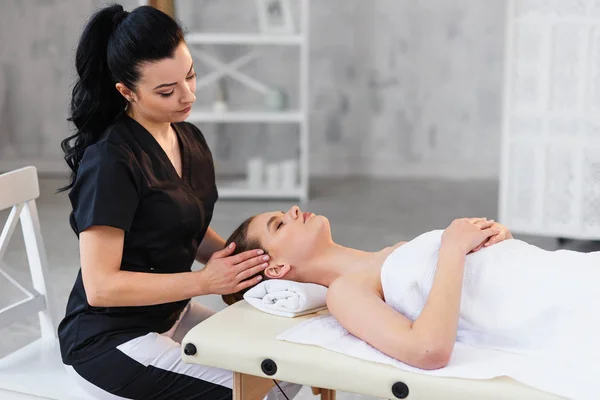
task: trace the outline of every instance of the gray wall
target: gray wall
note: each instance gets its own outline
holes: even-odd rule
[[[310,125],[311,170],[314,175],[431,176],[454,178],[494,177],[498,174],[505,0],[430,0],[419,2],[404,0],[320,0],[311,2]],[[73,51],[83,23],[93,9],[105,2],[93,0],[3,0],[0,18],[0,170],[34,162],[41,171],[64,171],[58,142],[68,134],[67,103],[73,75]],[[220,174],[240,171],[249,156],[263,153],[267,158],[276,159],[296,154],[295,128],[288,126],[202,124],[201,128],[212,145]],[[178,16],[189,30],[249,31],[256,28],[255,0],[178,0]],[[297,91],[297,50],[275,49],[244,70],[283,87],[293,96]],[[262,100],[233,81],[225,80],[231,104],[253,104]],[[226,60],[243,53],[244,47],[211,48],[213,53]],[[199,102],[211,101],[215,88],[209,87],[198,93]],[[130,9],[138,2],[130,0],[123,3]],[[199,73],[211,70],[200,65]]]

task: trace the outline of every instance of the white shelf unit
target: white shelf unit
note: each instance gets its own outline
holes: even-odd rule
[[[299,125],[299,133],[298,186],[294,188],[282,188],[278,189],[249,187],[242,181],[230,181],[218,180],[218,187],[220,198],[225,199],[295,199],[305,203],[308,199],[309,193],[309,124],[308,117],[309,57],[309,0],[298,0],[300,13],[298,34],[212,33],[191,32],[186,37],[186,42],[194,54],[193,47],[199,45],[237,45],[260,46],[296,46],[299,51],[299,109],[276,112],[265,110],[253,110],[217,112],[210,110],[194,110],[187,119],[190,123],[287,123]],[[257,90],[264,91],[267,86],[235,70],[253,57],[250,53],[227,65],[223,64],[207,55],[205,60],[221,70],[207,75],[204,79],[199,77],[199,83],[206,84],[224,75],[229,75]]]
[[[217,180],[217,185],[219,189],[219,194],[220,198],[239,199],[258,199],[281,200],[286,200],[291,198],[298,199],[304,199],[304,193],[301,187],[288,189],[254,188],[248,187],[245,180],[226,180],[228,181]]]
[[[188,118],[189,121],[198,122],[210,122],[233,123],[252,123],[256,122],[279,123],[300,123],[303,121],[304,117],[303,113],[298,111],[275,112],[255,111],[216,112],[207,110],[205,111],[193,111]]]
[[[232,44],[263,45],[290,45],[288,46],[301,45],[304,43],[305,39],[303,35],[296,35],[280,34],[276,35],[268,34],[246,34],[210,33],[191,33],[186,36],[186,43],[189,45],[212,44]]]

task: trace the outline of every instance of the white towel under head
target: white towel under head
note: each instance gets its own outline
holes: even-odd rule
[[[326,308],[326,299],[327,287],[312,283],[301,283],[287,280],[275,279],[270,279],[262,282],[247,291],[244,295],[244,299],[250,304],[261,311],[272,314],[291,318],[315,312]]]

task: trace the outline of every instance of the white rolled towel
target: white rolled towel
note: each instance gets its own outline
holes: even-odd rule
[[[267,313],[291,318],[315,312],[326,308],[326,299],[327,287],[312,283],[302,283],[286,280],[275,279],[273,280],[266,280],[255,286],[249,290],[244,294],[244,299],[250,304],[256,308]]]

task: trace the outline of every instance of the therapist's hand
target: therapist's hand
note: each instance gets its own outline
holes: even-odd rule
[[[216,294],[221,295],[234,293],[257,284],[262,279],[261,276],[251,278],[255,275],[267,268],[269,256],[264,254],[263,250],[252,250],[231,256],[235,249],[235,245],[233,242],[230,246],[214,253],[209,260],[204,269],[198,271],[201,275],[202,284],[205,288],[206,294]]]

